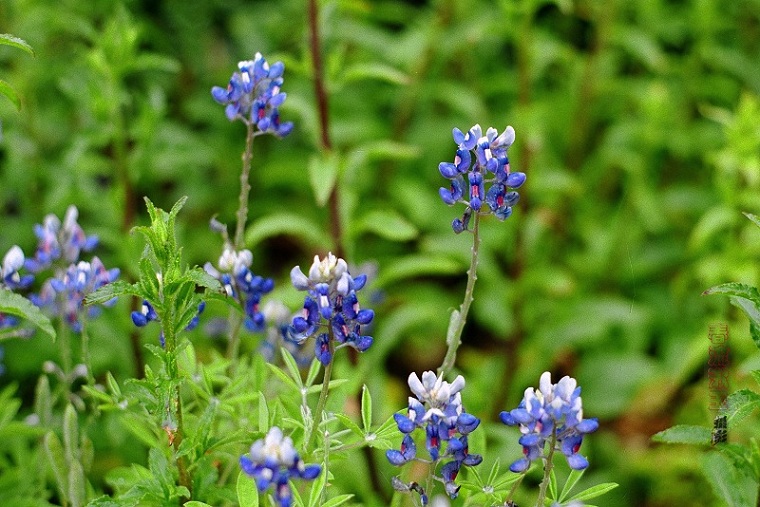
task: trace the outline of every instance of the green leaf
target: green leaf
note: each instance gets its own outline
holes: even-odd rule
[[[706,427],[689,425],[677,425],[655,434],[651,439],[656,442],[671,443],[709,445],[711,441],[711,429]]]
[[[355,496],[352,494],[344,494],[333,498],[324,503],[321,507],[336,507],[343,504]]]
[[[52,410],[53,404],[48,377],[45,375],[41,375],[38,380],[35,390],[35,396],[34,409],[39,418],[41,427],[47,427],[50,425],[52,418]]]
[[[580,479],[584,475],[585,470],[576,470],[572,469],[563,487],[558,500],[559,502],[563,502],[567,497]]]
[[[722,294],[732,296],[736,296],[748,299],[758,303],[760,303],[760,293],[757,288],[744,284],[736,282],[729,282],[711,288],[703,292],[704,295]]]
[[[365,432],[354,422],[346,415],[342,413],[335,413],[335,417],[339,419],[343,424],[347,428],[352,432],[358,436],[364,438]]]
[[[391,66],[379,63],[359,63],[348,66],[343,73],[342,80],[346,83],[369,79],[384,81],[392,84],[403,85],[409,84],[410,80],[408,75]]]
[[[419,254],[417,255],[409,255],[396,260],[392,265],[387,266],[380,274],[374,285],[384,287],[401,280],[427,275],[440,275],[463,274],[466,268],[459,262],[448,257],[439,256],[428,254]]]
[[[20,98],[15,90],[5,81],[0,79],[0,94],[4,95],[7,98],[13,103],[17,110],[21,110],[21,103]]]
[[[202,268],[196,267],[186,271],[184,276],[191,281],[197,286],[218,292],[223,290],[221,283],[215,278],[206,272]]]
[[[734,466],[731,460],[720,452],[710,452],[703,456],[701,460],[702,469],[710,484],[718,497],[723,499],[729,507],[743,507],[755,504],[756,499],[752,496],[757,494],[757,485],[753,478],[747,476],[743,469]]]
[[[260,390],[258,393],[258,427],[259,431],[263,432],[267,432],[269,428],[269,412],[265,396]]]
[[[319,245],[323,246],[330,241],[325,235],[323,227],[312,220],[299,214],[283,212],[279,213],[269,214],[262,218],[257,220],[247,229],[245,237],[245,242],[248,247],[253,247],[269,237],[286,234],[296,237],[313,245]]]
[[[293,356],[286,348],[282,347],[281,349],[281,354],[284,361],[286,367],[292,379],[298,386],[301,390],[304,387],[298,366],[296,361]]]
[[[59,492],[63,498],[69,498],[68,489],[69,485],[67,477],[67,466],[64,451],[60,439],[56,436],[54,432],[50,431],[45,435],[43,443],[47,456],[55,477]]]
[[[12,292],[6,289],[0,289],[0,312],[9,314],[21,317],[27,320],[42,331],[47,334],[55,341],[56,335],[49,318],[44,315],[38,307],[33,304],[29,300],[18,294]]]
[[[322,365],[320,361],[315,357],[312,361],[308,372],[306,381],[305,385],[309,387],[314,383]]]
[[[371,428],[372,418],[372,400],[370,392],[366,385],[363,385],[362,390],[361,406],[362,422],[365,433],[369,433]]]
[[[199,501],[198,501],[192,500],[194,501],[190,501],[183,503],[184,507],[214,507],[209,504]]]
[[[745,212],[742,213],[757,226],[760,227],[760,217],[757,216],[753,214]]]
[[[340,158],[336,152],[325,152],[321,154],[312,155],[309,160],[307,170],[308,168],[309,180],[314,193],[316,203],[320,206],[324,206],[327,202],[337,181],[340,164]]]
[[[748,389],[742,389],[729,395],[726,400],[726,409],[720,412],[728,417],[729,426],[733,426],[753,412],[756,408],[760,407],[760,395]]]
[[[371,211],[360,218],[358,222],[354,225],[354,233],[371,232],[385,239],[393,241],[409,241],[415,239],[419,234],[417,228],[393,209],[379,209]]]
[[[619,486],[617,483],[604,483],[593,486],[581,492],[569,499],[570,502],[575,501],[584,501],[599,497],[599,496],[603,495]]]
[[[550,483],[549,481],[547,500],[555,500],[557,497],[558,486],[557,481],[555,470],[553,467],[550,474]],[[550,501],[546,504],[551,503]]]
[[[267,362],[266,366],[281,380],[287,385],[291,387],[295,390],[300,393],[301,387],[293,381],[289,375],[282,370],[277,366]]]
[[[320,506],[320,501],[322,498],[322,493],[325,487],[327,479],[327,474],[324,470],[324,466],[322,466],[322,471],[317,478],[313,481],[309,496],[308,507],[316,507]]]
[[[68,481],[70,507],[81,507],[85,505],[86,501],[86,482],[82,465],[79,461],[75,460],[69,464]]]
[[[79,438],[78,419],[76,411],[72,405],[68,404],[65,409],[63,419],[63,442],[67,463],[71,464],[79,459],[79,451],[78,446]]]
[[[86,297],[84,301],[85,305],[102,304],[120,296],[141,296],[141,295],[136,286],[125,281],[117,280],[101,287]]]
[[[35,55],[33,48],[26,42],[22,39],[9,34],[0,34],[0,45],[8,45],[22,50],[34,57]]]

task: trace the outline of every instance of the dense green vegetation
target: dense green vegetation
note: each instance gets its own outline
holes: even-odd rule
[[[731,387],[757,389],[748,371],[760,368],[745,316],[720,297],[701,297],[702,291],[726,281],[760,285],[760,232],[741,212],[760,214],[760,0],[543,1],[539,0],[459,1],[345,0],[320,2],[321,53],[329,105],[327,143],[314,89],[306,1],[149,1],[6,0],[0,4],[0,32],[23,38],[34,50],[34,56],[0,44],[0,78],[16,90],[21,109],[0,96],[0,254],[17,244],[30,256],[38,243],[32,229],[50,212],[61,218],[69,204],[77,205],[81,227],[101,240],[95,253],[127,281],[137,281],[145,241],[130,228],[150,223],[143,196],[167,211],[183,196],[189,197],[177,219],[177,242],[189,267],[217,261],[223,243],[207,224],[215,216],[234,230],[246,127],[228,120],[209,92],[213,85],[225,86],[238,61],[261,54],[286,63],[282,117],[296,124],[287,138],[261,137],[254,142],[246,248],[253,252],[253,271],[275,279],[276,289],[264,299],[281,299],[295,312],[304,299],[288,282],[292,266],[308,268],[315,253],[339,252],[353,266],[374,273],[362,296],[375,311],[373,348],[355,358],[342,354],[335,367],[347,405],[331,407],[354,415],[363,383],[372,394],[375,423],[406,407],[408,373],[436,369],[445,355],[450,310],[461,304],[472,238],[452,233],[451,221],[462,213],[442,204],[436,189],[446,183],[437,170],[439,162],[453,160],[452,128],[514,126],[517,136],[509,155],[512,169],[528,174],[513,215],[504,222],[483,220],[477,288],[456,368],[467,380],[467,411],[482,418],[485,476],[497,458],[505,467],[521,454],[515,431],[498,422],[498,414],[515,406],[544,370],[575,377],[582,386],[585,416],[599,418],[600,429],[583,443],[591,465],[581,482],[621,484],[596,502],[601,506],[723,506],[702,471],[711,448],[653,444],[651,435],[677,424],[712,425],[707,372],[710,324],[729,326]],[[31,339],[3,339],[0,411],[15,422],[0,419],[0,500],[25,498],[28,505],[63,504],[40,443],[47,429],[63,427],[64,403],[54,404],[46,428],[20,422],[39,409],[40,376],[49,376],[54,400],[65,384],[43,369],[46,360],[60,361],[60,343],[39,331]],[[93,375],[102,384],[110,371],[118,383],[143,375],[142,363],[160,364],[143,346],[158,343],[156,328],[136,331],[128,315],[139,302],[123,297],[89,324]],[[111,412],[95,419],[81,413],[78,422],[91,441],[96,455],[87,477],[94,496],[114,492],[114,471],[133,463],[148,466],[147,440],[138,441]],[[365,454],[332,465],[334,495],[350,493],[363,505],[387,505],[395,470],[375,448],[376,472]],[[199,327],[188,333],[199,364],[214,364],[227,346],[207,328],[214,317],[228,318],[225,304],[210,300]],[[729,430],[729,441],[744,444],[757,434],[758,412]],[[255,365],[262,337],[245,333],[240,354]],[[529,475],[515,501],[529,506],[541,476]],[[210,504],[236,498],[220,492]],[[236,472],[226,483],[234,492]]]

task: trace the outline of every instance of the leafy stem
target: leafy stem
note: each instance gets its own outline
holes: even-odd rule
[[[477,279],[477,270],[479,259],[479,249],[481,241],[479,233],[479,222],[480,218],[479,214],[475,213],[474,222],[472,231],[473,237],[473,244],[471,252],[470,266],[467,273],[468,277],[463,301],[458,311],[453,311],[447,333],[447,351],[443,361],[437,372],[439,376],[444,376],[452,370],[455,364],[457,351],[461,343],[461,338],[470,308],[471,304],[474,299],[473,295],[475,283]]]

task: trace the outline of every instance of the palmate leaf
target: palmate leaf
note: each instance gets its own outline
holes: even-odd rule
[[[12,292],[3,288],[0,292],[0,312],[18,316],[28,321],[55,340],[56,334],[48,317],[43,314],[40,309],[33,304],[29,300],[18,294]]]

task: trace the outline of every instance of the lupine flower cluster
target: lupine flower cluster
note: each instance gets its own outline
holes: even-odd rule
[[[107,269],[99,258],[95,257],[89,262],[79,260],[81,253],[90,251],[98,245],[98,237],[93,235],[87,236],[78,222],[78,209],[72,205],[66,211],[63,223],[53,214],[47,215],[41,224],[35,224],[34,232],[38,239],[38,244],[33,258],[24,259],[24,266],[30,271],[37,273],[51,267],[56,267],[54,276],[43,283],[40,293],[29,295],[30,300],[37,306],[64,320],[76,333],[82,330],[81,316],[84,306],[83,302],[86,296],[101,287],[116,280],[120,272],[118,268]],[[101,310],[97,307],[90,307],[87,312],[88,317],[95,317]],[[105,307],[114,304],[115,300],[105,303]]]
[[[431,371],[425,371],[420,380],[415,373],[411,373],[408,378],[409,387],[416,397],[409,397],[409,401],[407,415],[397,414],[394,417],[399,430],[405,435],[400,450],[388,450],[385,455],[391,464],[401,466],[416,458],[416,446],[411,434],[417,428],[424,429],[426,437],[426,448],[434,465],[440,460],[451,458],[441,469],[439,478],[444,484],[446,493],[453,499],[458,495],[459,488],[454,481],[463,465],[472,466],[480,464],[483,458],[479,455],[469,453],[467,436],[479,426],[480,419],[464,411],[461,399],[461,391],[465,385],[465,379],[460,375],[452,383],[448,383]],[[443,442],[447,442],[446,450],[442,452],[441,446]],[[424,505],[427,498],[422,497]]]
[[[356,293],[364,287],[367,279],[366,275],[352,277],[344,260],[329,253],[323,260],[316,256],[307,277],[297,265],[290,273],[292,283],[296,289],[309,292],[305,298],[302,315],[295,317],[289,329],[289,338],[296,343],[302,343],[309,337],[314,335],[326,325],[328,332],[322,332],[316,337],[315,354],[321,363],[327,365],[332,359],[333,351],[344,346],[350,346],[361,352],[367,350],[373,342],[373,337],[360,334],[363,326],[368,324],[374,319],[374,311],[367,309],[361,309]]]
[[[275,285],[271,278],[267,278],[254,274],[250,269],[253,258],[252,254],[248,249],[236,252],[228,243],[218,261],[218,269],[208,262],[203,266],[206,272],[220,281],[227,295],[237,300],[243,308],[246,316],[244,324],[247,329],[253,332],[263,331],[265,326],[265,318],[260,309],[260,304],[262,296],[272,291]]]
[[[78,209],[73,205],[68,207],[64,217],[63,224],[54,214],[50,214],[45,217],[42,224],[35,224],[34,232],[38,239],[38,244],[34,257],[25,260],[25,266],[28,270],[36,273],[48,268],[58,259],[62,259],[67,263],[74,263],[78,261],[82,251],[88,252],[94,249],[98,243],[98,237],[94,235],[87,236],[77,221],[78,217]]]
[[[255,441],[250,448],[250,454],[240,457],[240,466],[245,473],[255,479],[257,488],[260,492],[266,491],[270,486],[274,486],[275,501],[282,507],[290,507],[292,500],[292,494],[288,480],[298,478],[306,480],[314,480],[321,472],[321,467],[317,465],[305,465],[295,449],[291,438],[283,436],[281,429],[275,426],[270,429],[265,438]]]
[[[555,438],[559,450],[566,456],[569,466],[576,470],[585,469],[589,464],[586,458],[578,453],[585,434],[595,431],[599,426],[596,418],[584,419],[580,394],[581,390],[575,379],[565,375],[557,384],[551,384],[551,373],[545,372],[540,376],[539,389],[526,388],[523,399],[517,408],[500,414],[501,421],[510,426],[518,426],[522,434],[519,441],[523,448],[524,457],[514,462],[510,467],[511,472],[521,473],[528,469],[533,461],[544,457],[544,449],[547,439]]]
[[[515,130],[509,125],[500,136],[495,128],[489,128],[483,137],[481,126],[476,124],[466,134],[457,128],[453,128],[453,137],[458,146],[454,162],[443,162],[439,164],[439,170],[442,176],[450,180],[449,188],[440,188],[439,193],[443,201],[451,206],[458,202],[462,202],[467,205],[463,217],[454,219],[452,227],[456,234],[468,229],[472,213],[482,214],[492,214],[502,221],[511,215],[513,205],[517,203],[519,195],[515,190],[525,182],[526,174],[519,172],[511,172],[508,154],[508,150],[515,138]],[[465,199],[465,189],[470,189],[467,193],[469,199]],[[487,192],[484,186],[490,184]],[[466,184],[464,175],[468,176]]]
[[[80,317],[85,297],[99,288],[116,280],[120,272],[119,268],[106,269],[99,257],[95,257],[89,262],[81,261],[75,264],[71,264],[62,276],[49,279],[43,286],[39,294],[30,296],[31,301],[40,308],[49,308],[53,314],[61,317],[76,332],[80,332],[82,328]],[[96,317],[100,312],[100,308],[92,305],[87,312],[87,317]],[[115,298],[103,304],[111,307],[116,302]]]
[[[219,103],[226,106],[225,113],[230,121],[240,119],[247,123],[255,125],[260,133],[272,133],[281,137],[288,135],[293,129],[293,122],[287,122],[281,123],[278,108],[286,100],[286,94],[280,91],[283,81],[284,64],[278,61],[270,66],[260,53],[256,53],[254,60],[242,61],[238,63],[239,71],[233,74],[226,89],[215,85],[211,91],[213,98]]]

